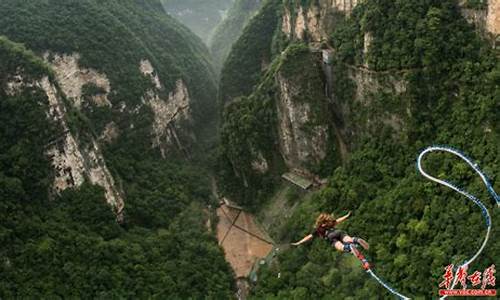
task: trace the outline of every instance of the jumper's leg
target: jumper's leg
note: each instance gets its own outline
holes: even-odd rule
[[[345,246],[342,242],[338,241],[337,240],[334,244],[335,249],[341,252],[344,252],[345,250]]]
[[[342,242],[347,243],[354,243],[354,239],[350,236],[349,235],[345,235],[342,240]]]
[[[351,246],[352,251],[353,255],[354,255],[361,261],[362,265],[365,270],[369,270],[371,267],[369,263],[362,253],[354,246]]]
[[[353,243],[359,245],[360,245],[366,250],[370,249],[369,248],[369,244],[363,239],[358,237],[351,237],[347,235],[341,240],[345,243]]]

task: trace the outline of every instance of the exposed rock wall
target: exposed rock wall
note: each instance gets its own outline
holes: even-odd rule
[[[107,143],[111,143],[119,137],[120,132],[118,127],[116,123],[112,121],[111,122],[107,124],[104,130],[99,138],[99,141],[103,141]]]
[[[153,67],[150,61],[148,60],[141,60],[140,65],[140,69],[143,74],[149,77],[150,77],[156,88],[156,89],[160,90],[162,87],[160,80],[158,76],[155,72]]]
[[[306,40],[311,43],[316,44],[327,41],[332,30],[332,22],[335,17],[334,13],[341,13],[345,15],[350,15],[355,6],[359,3],[359,0],[320,0],[308,6],[304,6],[298,1],[293,2],[290,6],[284,8],[281,29],[284,34],[290,39]]]
[[[8,96],[12,96],[19,92],[21,88],[31,85],[33,85],[29,83],[25,83],[23,78],[21,74],[16,74],[12,76],[11,76],[10,80],[7,82],[5,91]]]
[[[58,193],[66,189],[80,186],[87,179],[92,183],[103,187],[107,201],[120,216],[124,206],[123,194],[107,167],[98,142],[112,143],[119,135],[119,128],[115,122],[111,121],[106,125],[98,140],[91,137],[84,144],[72,134],[66,121],[67,109],[59,91],[47,77],[35,83],[24,82],[21,75],[14,75],[7,85],[7,93],[15,93],[23,87],[30,86],[37,86],[44,90],[49,100],[48,115],[51,119],[62,127],[63,135],[50,142],[46,151],[52,162],[55,172],[53,187],[54,192]],[[141,60],[139,67],[140,71],[152,80],[153,86],[143,97],[143,105],[149,105],[155,117],[152,126],[153,139],[152,144],[154,148],[158,147],[165,157],[168,148],[175,144],[179,149],[183,147],[177,131],[182,129],[183,121],[191,122],[190,100],[187,87],[181,79],[177,81],[175,89],[165,96],[161,82],[152,65],[148,60]],[[107,96],[112,90],[107,76],[91,69],[81,68],[78,63],[80,54],[65,55],[46,53],[43,58],[52,68],[61,91],[69,100],[74,109],[81,109],[83,105],[104,106],[113,107]],[[92,103],[86,103],[82,94],[83,87],[88,84],[92,84],[104,91],[103,95],[93,95],[91,99]],[[116,108],[122,113],[126,113],[127,107],[123,105]]]
[[[488,13],[487,10],[478,10],[472,9],[462,8],[462,14],[466,20],[470,23],[475,24],[480,31],[486,31],[486,21]]]
[[[47,117],[62,129],[62,135],[48,142],[45,152],[52,162],[54,170],[54,180],[52,187],[54,193],[58,193],[67,189],[81,186],[87,178],[93,184],[103,187],[108,204],[114,208],[120,219],[124,204],[124,200],[120,191],[107,167],[97,142],[92,138],[88,145],[83,145],[72,133],[66,120],[67,110],[60,91],[56,87],[47,76],[36,82],[30,82],[23,79],[22,70],[18,71],[7,84],[7,95],[13,95],[27,87],[37,87],[44,91],[48,100]],[[72,103],[75,107],[79,107],[81,103],[81,87],[88,82],[93,82],[109,89],[109,85],[102,75],[96,76],[96,72],[88,70],[80,70],[77,65],[77,56],[57,56],[54,60],[56,64],[54,71],[60,87],[71,95]]]
[[[353,9],[363,0],[318,0],[306,6],[302,5],[301,1],[290,1],[289,5],[284,7],[281,23],[281,31],[290,39],[305,40],[314,45],[317,45],[328,40],[329,36],[333,29],[333,24],[332,22],[335,18],[335,13],[341,13],[349,17]],[[466,0],[459,0],[462,7],[462,13],[469,22],[475,24],[479,30],[490,35],[495,39],[500,35],[500,0],[486,0],[487,4],[484,9],[470,9],[466,7]]]
[[[488,4],[487,23],[487,29],[488,31],[496,36],[500,35],[500,0],[488,0]]]
[[[478,29],[480,31],[492,37],[494,41],[500,34],[500,0],[487,0],[487,4],[484,9],[473,9],[467,8],[465,0],[462,0],[459,2],[462,7],[462,15],[466,18],[468,22],[474,24]]]
[[[292,32],[292,18],[290,10],[288,7],[285,7],[284,10],[281,23],[281,28],[282,32],[289,38],[291,38]]]
[[[265,174],[269,169],[269,165],[267,161],[264,157],[262,153],[260,151],[255,154],[252,156],[257,158],[255,160],[251,162],[252,168],[254,170],[260,172],[258,173]]]
[[[354,8],[361,0],[331,0],[328,2],[331,2],[331,7],[333,7],[337,9],[339,11],[343,12],[347,14],[350,14]]]
[[[192,123],[191,102],[188,89],[183,80],[179,79],[176,83],[175,90],[171,91],[167,97],[162,97],[161,93],[163,89],[159,78],[155,73],[153,66],[147,59],[140,62],[140,69],[143,74],[151,79],[155,87],[147,92],[142,101],[150,106],[154,115],[153,130],[153,139],[152,144],[154,148],[159,148],[163,157],[166,158],[169,148],[174,146],[185,152],[185,147],[182,142],[177,131],[184,130],[183,125],[189,127]]]
[[[319,163],[326,157],[328,137],[328,128],[327,124],[317,124],[312,112],[311,103],[302,101],[299,96],[300,90],[296,87],[301,85],[286,78],[282,75],[278,74],[276,80],[279,87],[279,98],[277,102],[278,130],[280,139],[279,142],[281,153],[288,168],[300,170],[306,173],[312,164]]]
[[[92,84],[106,92],[103,94],[92,96],[92,104],[98,106],[112,106],[107,96],[111,90],[109,81],[106,75],[98,73],[96,70],[81,68],[78,63],[80,57],[77,53],[69,55],[63,54],[64,55],[56,54],[52,55],[46,52],[44,59],[49,62],[56,75],[57,80],[63,92],[72,102],[76,108],[81,108],[83,99],[82,98],[82,88],[87,84]]]
[[[106,200],[115,210],[119,217],[124,207],[124,201],[120,191],[117,187],[113,178],[108,169],[98,146],[95,140],[91,141],[90,145],[85,146],[80,144],[70,131],[65,119],[66,109],[58,92],[54,85],[46,77],[36,84],[45,91],[49,100],[49,108],[48,115],[56,122],[62,126],[63,132],[63,136],[55,140],[46,151],[47,155],[51,158],[55,173],[55,177],[53,186],[55,191],[59,192],[69,188],[78,187],[88,178],[91,183],[104,187]]]

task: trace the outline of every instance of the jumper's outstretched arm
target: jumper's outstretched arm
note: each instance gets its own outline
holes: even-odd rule
[[[297,246],[303,243],[310,241],[312,238],[313,240],[313,236],[314,235],[310,234],[306,236],[301,240],[297,242],[293,243],[291,243],[291,245],[296,246]]]
[[[351,215],[351,211],[349,211],[349,213],[344,216],[337,219],[336,218],[336,223],[338,224],[343,222]]]

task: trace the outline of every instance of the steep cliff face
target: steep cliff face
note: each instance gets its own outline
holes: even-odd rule
[[[281,29],[288,39],[292,39],[306,41],[314,45],[318,45],[329,40],[329,36],[333,30],[336,20],[342,15],[350,15],[352,11],[359,1],[357,0],[320,0],[315,2],[305,5],[300,1],[288,1],[284,8],[281,23]]]
[[[65,120],[67,112],[53,85],[49,85],[46,79],[39,84],[49,96],[50,110],[53,114],[54,120],[58,120],[66,133],[63,137],[59,138],[53,147],[46,152],[52,157],[54,167],[57,173],[54,186],[56,191],[62,191],[68,188],[79,187],[88,178],[91,183],[104,187],[107,200],[120,214],[124,206],[123,192],[117,187],[113,178],[106,165],[98,140],[89,136],[86,145],[81,145],[71,133]],[[149,60],[142,60],[138,67],[144,76],[151,80],[151,87],[142,97],[143,103],[134,110],[138,112],[144,106],[149,107],[153,113],[154,121],[151,128],[152,134],[151,144],[153,148],[159,149],[163,158],[167,158],[168,149],[176,148],[185,151],[188,140],[182,138],[181,132],[189,137],[194,138],[189,132],[192,128],[192,120],[189,93],[187,87],[181,79],[177,81],[175,89],[165,96],[161,95],[164,90],[160,79]],[[107,96],[112,92],[109,80],[106,75],[100,73],[93,69],[82,68],[79,64],[80,54],[64,55],[46,53],[42,56],[49,63],[63,94],[67,97],[73,108],[81,112],[83,107],[92,109],[101,107],[114,108]],[[118,138],[120,133],[112,120],[97,135],[102,136],[109,143]],[[83,89],[89,85],[100,91],[95,94],[85,95]],[[119,107],[122,112],[126,106]]]
[[[113,178],[108,169],[105,161],[98,144],[92,137],[88,144],[84,145],[78,141],[70,130],[66,120],[67,118],[67,110],[59,92],[57,90],[53,83],[49,81],[48,77],[44,77],[41,81],[36,83],[45,93],[48,99],[47,113],[62,129],[64,133],[49,145],[46,153],[50,158],[55,171],[55,175],[53,187],[54,191],[59,192],[63,191],[69,188],[75,188],[81,186],[87,177],[91,183],[101,186],[105,191],[105,197],[109,205],[113,207],[119,218],[122,218],[122,213],[124,206],[123,192],[118,189]]]
[[[414,168],[416,156],[429,144],[446,144],[461,149],[472,155],[491,171],[498,174],[500,159],[498,83],[500,67],[497,50],[492,50],[489,38],[491,34],[467,23],[463,10],[455,0],[406,1],[378,0],[359,2],[348,18],[337,19],[327,43],[323,44],[325,80],[333,108],[331,116],[348,146],[349,154],[344,164],[335,169],[324,189],[310,197],[297,197],[295,210],[289,218],[278,197],[268,207],[278,208],[280,218],[270,226],[281,241],[298,240],[305,234],[319,211],[333,211],[338,216],[353,208],[357,213],[347,225],[348,232],[363,232],[377,249],[370,251],[379,271],[385,270],[384,277],[409,298],[435,298],[439,291],[434,283],[450,260],[458,263],[471,244],[464,244],[465,239],[479,246],[483,239],[471,225],[482,213],[472,205],[456,201],[456,195],[438,186],[432,187]],[[283,255],[274,263],[262,269],[253,293],[258,298],[270,298],[277,294],[285,298],[329,298],[384,299],[392,297],[386,290],[367,285],[359,264],[351,268],[349,256],[326,262],[322,258],[332,251],[326,245],[314,246],[300,254],[293,250],[293,255]],[[480,181],[464,174],[472,174],[455,157],[436,153],[424,159],[425,169],[441,178],[448,178],[480,194],[484,187]],[[303,9],[297,21],[283,22],[282,32],[289,33],[292,40],[314,41],[307,29],[307,9]],[[495,251],[499,243],[495,240],[477,263],[478,267],[491,265],[500,252]],[[495,14],[491,9],[492,1],[468,1],[470,5],[480,5],[484,19]],[[468,213],[457,215],[450,228],[447,221],[433,216],[452,218],[458,208]],[[308,277],[298,278],[312,271],[324,280],[318,285]],[[491,212],[497,209],[495,202],[488,199],[486,205]],[[291,19],[302,10],[296,9],[284,19]],[[271,279],[281,275],[278,285]],[[478,224],[478,230],[484,232],[484,224]],[[313,52],[319,47],[309,42]],[[308,264],[296,264],[301,260]],[[322,1],[300,1],[306,3]],[[297,37],[303,31],[303,38]]]
[[[272,24],[262,11],[254,18],[243,36],[235,45],[221,77],[221,94],[223,104],[245,95],[244,102],[267,100],[274,102],[274,118],[269,121],[274,131],[264,139],[277,145],[267,147],[279,155],[264,154],[264,160],[271,166],[276,166],[279,157],[286,168],[313,178],[349,161],[350,155],[357,152],[366,140],[378,135],[395,142],[409,141],[415,133],[415,124],[430,113],[439,96],[415,93],[425,91],[425,86],[435,86],[427,79],[436,77],[430,70],[449,67],[459,54],[461,45],[470,39],[475,46],[478,38],[469,30],[460,13],[464,11],[453,1],[417,4],[410,1],[393,2],[351,1],[286,1],[274,4],[278,20],[273,37],[266,45],[254,46],[246,40],[260,26]],[[256,149],[248,153],[255,169],[226,166],[227,173],[235,172],[246,175],[229,180],[234,193],[238,178],[241,189],[252,190],[252,183],[258,191],[264,184],[265,178],[284,170],[274,167],[257,181],[258,152],[265,147],[252,143]],[[257,71],[255,59],[251,69],[235,63],[248,56],[246,50],[269,49],[272,63]],[[232,108],[226,111],[224,130],[238,132],[233,116],[260,112],[260,110],[243,111]],[[226,156],[233,166],[236,159],[233,154],[243,155],[235,139],[228,139],[232,145],[224,145]],[[286,63],[286,56],[300,43],[304,54],[295,58],[297,63]],[[487,10],[491,20],[495,18],[494,2],[489,2]],[[438,51],[449,53],[446,60],[433,54]],[[237,80],[237,72],[246,75],[247,81]],[[297,76],[289,76],[282,70],[293,70]],[[441,123],[440,119],[432,117],[428,122]],[[240,121],[239,126],[252,126],[245,121]],[[251,46],[240,50],[239,43]],[[316,114],[313,108],[317,108],[322,114]],[[474,57],[476,51],[467,53]],[[456,31],[449,30],[453,25]]]
[[[186,146],[195,142],[195,137],[191,131],[193,127],[192,104],[187,87],[182,79],[177,80],[176,85],[174,90],[163,96],[164,88],[158,75],[149,60],[142,60],[140,63],[140,69],[143,74],[151,80],[153,87],[147,91],[143,98],[143,103],[149,106],[152,110],[154,119],[153,124],[153,135],[152,146],[159,149],[163,158],[167,158],[169,149],[176,148],[188,154]]]
[[[327,40],[328,34],[322,27],[327,23],[327,17],[339,13],[338,8],[350,13],[350,8],[328,1],[313,3],[304,6],[298,2],[268,1],[261,10],[251,21],[234,47],[222,72],[220,94],[221,102],[226,104],[223,128],[223,155],[220,159],[224,169],[223,175],[226,181],[231,183],[225,191],[245,201],[251,198],[256,199],[255,190],[272,186],[272,181],[287,169],[311,178],[324,174],[341,163],[341,158],[346,155],[346,145],[340,136],[341,132],[336,126],[333,116],[333,101],[328,93],[326,75],[322,63],[322,52],[317,49],[321,41]],[[262,124],[251,136],[267,132],[244,143],[235,135],[246,135],[246,128],[257,125],[246,118],[250,113],[269,117],[260,119]],[[242,147],[249,147],[249,151],[243,151]],[[306,41],[310,44],[297,44]],[[254,101],[262,104],[249,104]]]
[[[178,149],[184,149],[184,145],[179,139],[178,133],[184,126],[188,127],[192,121],[190,110],[190,101],[188,91],[183,81],[179,79],[175,90],[169,93],[168,99],[160,99],[158,95],[150,92],[145,100],[150,105],[154,115],[153,131],[154,135],[153,140],[153,147],[157,147],[160,148],[161,153],[164,158],[166,157],[166,151],[173,146],[177,146]]]
[[[311,177],[323,172],[324,162],[328,160],[331,166],[339,164],[339,159],[347,155],[347,147],[341,135],[347,131],[335,124],[333,113],[334,96],[328,90],[328,78],[332,79],[331,68],[322,67],[322,53],[318,48],[323,44],[329,42],[333,23],[338,22],[351,13],[358,1],[318,1],[305,4],[301,1],[268,1],[258,14],[253,18],[243,34],[234,47],[222,72],[220,88],[221,102],[227,104],[241,96],[249,96],[257,90],[266,91],[273,96],[276,121],[273,134],[277,137],[277,150],[286,168]],[[276,157],[252,155],[254,170],[261,173],[265,168],[257,168],[270,160],[275,161],[269,165],[276,165]],[[248,187],[248,179],[241,182]],[[274,81],[273,87],[265,82]],[[256,149],[251,153],[258,154],[260,150]],[[296,46],[300,42],[308,46]],[[258,34],[261,38],[252,37]],[[240,169],[237,165],[234,170]]]
[[[54,138],[46,152],[50,156],[55,173],[53,190],[59,192],[82,185],[86,180],[103,188],[107,202],[119,213],[123,210],[125,194],[116,162],[138,154],[144,158],[157,156],[172,160],[189,157],[195,152],[195,142],[204,143],[197,135],[200,131],[213,134],[215,114],[215,81],[208,57],[208,51],[194,35],[163,12],[159,2],[126,1],[99,3],[92,1],[77,2],[75,7],[64,1],[53,0],[44,2],[26,1],[21,4],[14,1],[5,1],[0,4],[0,9],[8,17],[0,19],[0,32],[12,40],[26,44],[49,66],[54,75],[52,80],[25,81],[26,74],[12,77],[5,90],[12,95],[19,86],[36,86],[45,91],[49,101],[48,113],[64,133]],[[16,13],[23,8],[26,14]]]
[[[208,234],[205,224],[207,216],[203,211],[211,203],[208,175],[194,162],[197,150],[207,145],[205,136],[215,136],[215,80],[206,49],[198,38],[176,21],[164,14],[158,0],[83,1],[5,1],[0,2],[0,120],[0,243],[5,246],[0,248],[0,299],[73,297],[78,298],[203,298],[232,299],[231,271],[214,237]]]
[[[460,0],[459,3],[461,7],[463,16],[467,19],[468,22],[473,24],[484,34],[491,37],[493,41],[497,41],[496,40],[500,34],[500,1],[496,0],[473,1],[467,0]]]
[[[97,136],[102,136],[109,142],[120,143],[123,136],[149,126],[149,133],[137,139],[149,138],[152,149],[165,157],[174,155],[185,156],[185,149],[194,147],[194,137],[200,132],[212,127],[216,109],[212,102],[216,94],[215,82],[206,47],[184,27],[180,25],[162,11],[159,1],[145,2],[135,1],[98,3],[91,1],[79,3],[74,10],[68,3],[53,1],[40,3],[28,2],[23,4],[27,12],[32,12],[40,17],[28,19],[14,11],[20,9],[13,2],[7,1],[1,4],[2,10],[10,17],[2,19],[0,34],[4,34],[12,40],[25,43],[52,65],[61,88],[77,109],[91,121],[93,133]],[[176,111],[180,106],[186,111],[189,104],[189,117],[183,113],[174,119],[167,116],[169,127],[157,118],[163,106],[169,115],[177,115]],[[87,18],[93,18],[97,26],[85,31],[83,25],[79,30],[54,31],[54,28],[66,28],[74,23],[88,24]],[[47,24],[46,19],[53,19],[57,23],[53,28]],[[99,31],[98,41],[94,40],[94,31]],[[136,144],[144,145],[143,140],[135,140]],[[33,34],[26,29],[40,30]],[[104,137],[112,131],[113,138]],[[14,28],[6,24],[20,24]],[[162,54],[169,48],[169,55]],[[53,39],[54,34],[62,38]],[[119,40],[112,36],[122,36]]]
[[[46,52],[43,57],[51,66],[55,73],[58,81],[63,92],[77,109],[82,109],[83,94],[82,90],[85,85],[92,85],[103,92],[91,96],[90,98],[91,102],[83,104],[86,105],[105,106],[112,107],[111,103],[108,98],[108,95],[111,91],[109,79],[105,75],[100,73],[93,69],[80,68],[79,63],[80,59],[80,55],[76,53],[70,55],[62,54],[61,55],[57,54],[52,55]]]
[[[124,206],[123,192],[117,188],[114,180],[107,167],[99,146],[95,139],[89,136],[87,143],[81,143],[68,124],[68,113],[67,102],[62,99],[68,99],[72,106],[78,107],[82,104],[79,91],[86,80],[94,80],[98,81],[102,78],[87,70],[84,74],[71,68],[72,63],[64,64],[59,57],[55,59],[58,63],[56,68],[54,68],[55,78],[49,79],[50,70],[47,64],[45,74],[40,79],[36,79],[25,70],[19,68],[13,73],[3,74],[9,79],[6,84],[6,92],[9,98],[17,98],[30,89],[37,89],[42,92],[43,97],[47,99],[47,103],[40,103],[43,107],[47,116],[47,122],[52,122],[53,126],[57,127],[60,134],[53,136],[45,141],[45,155],[50,160],[53,172],[51,188],[52,193],[59,193],[67,189],[80,187],[87,179],[93,184],[100,186],[104,189],[106,200],[121,219]],[[61,69],[74,71],[70,74],[62,77]],[[70,78],[73,74],[78,79],[73,82]],[[39,60],[37,64],[44,64]],[[61,67],[63,63],[67,68]],[[68,56],[68,61],[73,61]],[[22,54],[24,50],[18,50]],[[38,58],[30,58],[36,61]],[[9,42],[5,42],[7,46]],[[16,46],[8,46],[13,48]],[[60,90],[57,86],[61,86]]]
[[[310,175],[318,171],[319,166],[326,157],[328,152],[334,151],[335,147],[332,145],[331,136],[332,122],[330,117],[330,103],[324,92],[320,62],[315,55],[311,54],[305,46],[287,50],[283,55],[281,66],[274,76],[278,87],[276,105],[280,151],[286,164],[289,169]]]
[[[491,33],[495,35],[497,38],[499,34],[500,36],[500,1],[496,0],[488,0],[488,4],[487,25],[487,30]]]

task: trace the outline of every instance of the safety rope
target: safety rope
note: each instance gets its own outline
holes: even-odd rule
[[[418,171],[425,177],[430,180],[445,186],[465,196],[480,208],[484,218],[487,231],[486,230],[486,235],[478,251],[468,260],[461,264],[458,268],[470,265],[483,251],[489,239],[492,225],[490,213],[484,204],[476,197],[456,186],[444,180],[439,179],[430,175],[423,170],[422,164],[422,160],[425,155],[431,152],[447,152],[457,156],[463,160],[474,169],[475,172],[479,174],[487,189],[496,202],[498,207],[500,207],[500,196],[495,192],[491,183],[487,176],[479,169],[478,164],[473,162],[473,161],[460,151],[446,146],[431,146],[421,152],[418,157],[417,164]],[[371,276],[391,293],[401,299],[411,299],[398,292],[387,283],[379,277],[376,274],[370,267],[366,272]],[[456,275],[450,289],[453,289],[457,282],[458,277]],[[445,295],[439,299],[446,299]]]
[[[478,164],[473,162],[473,161],[460,151],[447,146],[431,146],[421,152],[418,158],[417,163],[418,170],[422,175],[430,180],[445,186],[465,196],[480,208],[484,218],[487,231],[484,239],[478,251],[468,260],[461,264],[458,268],[470,265],[482,252],[488,242],[492,225],[490,213],[484,204],[476,197],[462,189],[444,180],[439,179],[430,175],[423,170],[422,165],[422,159],[427,153],[439,151],[442,152],[447,152],[457,156],[463,160],[474,169],[475,172],[479,174],[487,189],[490,194],[494,199],[500,208],[500,198],[494,190],[492,185],[487,176],[479,169]],[[457,282],[458,277],[456,275],[450,289],[453,289]],[[440,298],[445,299],[446,295]]]

